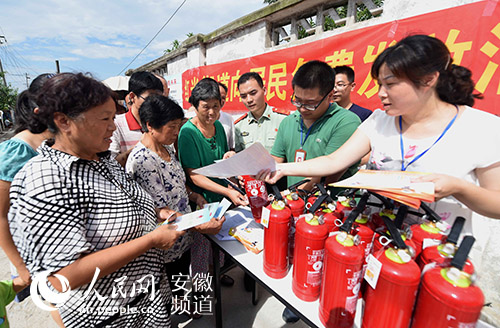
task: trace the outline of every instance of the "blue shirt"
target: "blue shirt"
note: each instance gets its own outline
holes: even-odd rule
[[[31,158],[32,158],[39,154],[29,145],[25,141],[16,138],[12,138],[4,142],[0,143],[0,180],[11,182],[16,174]]]

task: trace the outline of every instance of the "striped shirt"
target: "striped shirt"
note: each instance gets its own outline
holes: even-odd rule
[[[47,141],[39,147],[40,154],[28,162],[14,178],[11,188],[11,207],[9,213],[9,224],[14,241],[32,276],[46,270],[53,273],[71,264],[84,255],[130,241],[146,234],[156,227],[157,220],[152,199],[144,190],[127,175],[118,163],[107,154],[102,156],[99,161],[84,160],[51,148]],[[171,295],[166,276],[162,272],[164,264],[164,250],[151,249],[118,270],[98,280],[87,297],[83,297],[90,285],[85,285],[71,291],[71,297],[58,309],[66,327],[92,327],[96,326],[119,327],[170,327],[169,311]],[[148,276],[152,278],[144,280],[142,286],[149,285],[149,291],[138,292],[138,281]],[[138,309],[123,314],[111,312],[126,307]]]

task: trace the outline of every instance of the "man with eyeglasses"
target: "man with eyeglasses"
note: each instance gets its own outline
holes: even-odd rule
[[[239,78],[237,84],[241,100],[249,111],[235,120],[235,149],[237,152],[245,149],[254,143],[259,142],[270,152],[275,141],[278,128],[283,119],[289,114],[287,110],[274,108],[270,106],[266,103],[266,96],[267,92],[262,79],[258,73],[254,72],[247,72]]]
[[[139,115],[139,108],[147,97],[151,94],[157,94],[161,95],[164,91],[162,83],[160,79],[150,72],[141,71],[133,73],[129,81],[129,94],[126,96],[128,111],[127,113],[116,116],[115,121],[116,129],[113,133],[109,150],[115,156],[117,161],[124,167],[128,156],[133,147],[142,139],[142,132]]]
[[[291,99],[292,104],[297,108],[295,112],[283,120],[279,128],[275,143],[270,154],[280,163],[286,162],[302,161],[329,154],[343,145],[350,137],[361,123],[357,115],[341,107],[332,101],[334,92],[335,72],[327,63],[319,61],[310,61],[299,68],[293,78],[292,83],[294,94]],[[333,182],[353,175],[357,170],[357,162],[345,172],[327,178],[327,182]],[[313,178],[310,182],[300,188],[310,190],[321,178]],[[288,186],[303,179],[303,177],[288,177]]]
[[[335,69],[335,85],[333,99],[338,105],[355,113],[360,118],[362,122],[368,118],[373,112],[354,103],[351,100],[351,93],[354,89],[356,87],[354,70],[350,67],[346,66],[336,66]]]

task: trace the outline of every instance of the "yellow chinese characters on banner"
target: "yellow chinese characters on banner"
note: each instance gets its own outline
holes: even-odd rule
[[[289,101],[293,93],[292,80],[295,73],[301,65],[311,60],[322,60],[332,66],[347,65],[355,70],[357,87],[352,94],[352,100],[359,105],[373,110],[381,107],[378,95],[378,84],[372,79],[370,70],[372,64],[381,52],[406,36],[413,34],[424,34],[439,38],[448,46],[453,58],[453,64],[465,66],[472,71],[472,77],[476,84],[476,92],[483,95],[483,99],[475,101],[475,107],[500,116],[500,71],[500,6],[492,6],[486,0],[397,21],[368,27],[297,46],[270,52],[248,58],[194,68],[183,73],[184,108],[189,107],[188,100],[191,91],[199,80],[204,77],[211,77],[229,87],[225,111],[245,112],[245,108],[241,102],[236,82],[242,74],[252,71],[260,74],[267,90],[266,100],[271,106],[295,110]]]

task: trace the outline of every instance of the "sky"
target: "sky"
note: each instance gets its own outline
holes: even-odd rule
[[[7,82],[20,91],[26,89],[26,73],[30,76],[30,81],[39,74],[56,71],[55,60],[59,60],[61,72],[89,72],[96,78],[102,80],[112,76],[123,75],[125,71],[121,72],[153,37],[181,4],[185,0],[79,0],[0,0],[0,56]],[[262,0],[186,0],[186,2],[163,30],[148,47],[127,69],[136,68],[163,55],[165,49],[171,48],[174,40],[184,41],[189,33],[198,33],[207,34],[230,22],[265,6]]]

